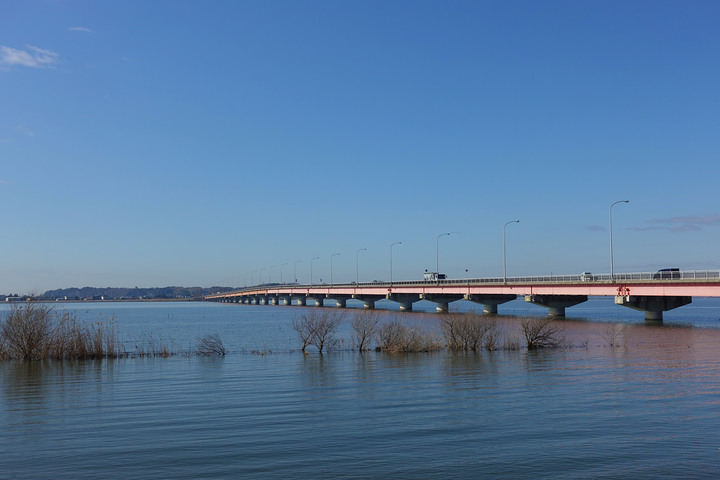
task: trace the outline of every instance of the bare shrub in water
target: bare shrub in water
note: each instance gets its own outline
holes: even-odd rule
[[[27,303],[23,305],[13,305],[0,324],[0,358],[29,360],[64,359],[86,359],[118,356],[117,340],[113,326],[102,322],[86,324],[77,322],[74,314],[66,312],[60,314],[50,305],[38,303]]]
[[[441,320],[441,328],[448,348],[452,350],[477,351],[483,347],[483,341],[487,338],[490,345],[489,349],[494,350],[497,342],[496,331],[497,320],[494,318],[487,318],[473,312],[471,313],[451,313],[443,316]]]
[[[300,338],[302,346],[302,352],[306,351],[307,346],[312,345],[318,348],[319,353],[323,354],[323,351],[330,348],[336,344],[337,340],[334,336],[335,332],[344,319],[343,313],[325,309],[313,309],[305,313],[299,317],[294,318],[292,322],[292,327],[298,334]]]
[[[521,320],[521,332],[525,340],[528,350],[531,350],[540,348],[557,347],[561,345],[563,340],[561,336],[562,330],[554,324],[550,318],[526,318]]]
[[[202,337],[199,341],[197,350],[198,354],[207,356],[216,355],[221,356],[225,356],[227,352],[218,334],[213,334]]]
[[[29,360],[34,359],[40,359],[45,356],[53,330],[54,317],[52,309],[48,305],[31,303],[24,305],[12,305],[10,311],[6,313],[0,328],[0,335],[2,339],[3,349],[8,358]]]
[[[353,343],[358,346],[358,351],[361,352],[368,350],[370,347],[370,343],[378,328],[380,317],[377,312],[366,310],[368,311],[361,311],[356,313],[351,322],[351,327],[353,331]]]
[[[441,343],[434,335],[420,331],[407,325],[396,318],[395,319],[380,326],[377,330],[377,342],[379,350],[391,353],[406,352],[426,352],[441,349],[442,347]]]
[[[612,324],[608,325],[603,335],[603,336],[609,347],[624,346],[627,344],[627,339],[624,333],[624,326],[619,324]]]

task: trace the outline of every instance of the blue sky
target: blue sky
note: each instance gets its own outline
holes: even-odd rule
[[[334,281],[354,281],[358,248],[361,280],[388,279],[390,246],[393,241],[393,278],[420,279],[424,269],[435,270],[437,235],[452,232],[439,240],[439,269],[452,278],[503,275],[503,224],[517,218],[521,223],[507,226],[507,275],[535,275],[609,271],[609,205],[618,200],[631,200],[613,208],[615,272],[650,271],[669,266],[690,269],[719,269],[720,37],[720,2],[436,1],[128,1],[50,1],[0,2],[0,197],[6,217],[0,235],[0,293],[21,293],[73,286],[235,285],[272,274],[272,280],[291,279],[295,265],[299,282],[308,282],[311,257],[315,281],[329,281],[332,253]]]

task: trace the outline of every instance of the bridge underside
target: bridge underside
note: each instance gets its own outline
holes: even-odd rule
[[[565,317],[565,309],[587,301],[587,295],[525,295],[525,301],[531,303],[548,308],[548,316],[553,317]]]
[[[490,294],[467,294],[463,297],[469,301],[483,305],[483,314],[498,314],[498,305],[517,299],[517,295],[513,294],[498,294],[494,295]]]
[[[692,303],[692,297],[686,296],[628,296],[616,296],[614,303],[645,312],[645,320],[648,322],[658,322],[663,320],[663,312]]]

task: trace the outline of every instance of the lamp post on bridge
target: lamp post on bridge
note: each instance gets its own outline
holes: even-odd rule
[[[313,262],[315,259],[319,259],[319,257],[313,257],[310,261],[310,286],[314,285],[313,284],[312,267]]]
[[[330,281],[331,288],[333,285],[333,258],[334,256],[338,256],[341,254],[339,253],[335,253],[330,256],[331,263],[330,264],[330,277],[331,283]]]
[[[269,270],[268,283],[272,283],[271,277],[272,269],[273,268],[277,268],[278,266],[276,265],[272,265],[274,266],[270,266],[268,270]]]
[[[392,287],[393,279],[393,271],[392,252],[392,246],[402,244],[402,242],[398,241],[399,242],[395,242],[390,245],[390,284]]]
[[[294,262],[294,282],[297,283],[297,275],[296,270],[297,264],[302,262],[302,260],[298,260]]]
[[[611,204],[609,210],[609,218],[610,240],[610,246],[611,268],[611,281],[614,281],[614,270],[613,247],[613,241],[612,218],[612,207],[620,203],[629,203],[629,200],[620,200],[622,201],[617,201]]]
[[[260,268],[259,271],[259,285],[262,285],[262,272],[267,268]]]
[[[439,241],[440,237],[444,236],[448,236],[450,235],[449,231],[448,233],[443,233],[437,236],[436,243],[436,283],[439,284]]]
[[[503,230],[503,253],[504,275],[504,280],[505,284],[507,282],[506,261],[506,226],[512,223],[519,223],[519,219],[517,219],[505,223]]]
[[[280,283],[283,284],[283,268],[281,268],[285,265],[288,265],[288,263],[282,263],[280,266]]]
[[[365,251],[368,249],[364,248],[363,248],[356,250],[356,286],[359,282],[359,254],[361,251]]]

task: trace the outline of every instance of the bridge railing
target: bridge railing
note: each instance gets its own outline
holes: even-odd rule
[[[335,283],[333,287],[387,287],[437,285],[479,285],[513,283],[525,284],[530,283],[598,283],[632,281],[648,281],[675,282],[685,280],[695,281],[700,280],[720,280],[720,270],[700,270],[698,271],[665,271],[630,273],[614,273],[614,280],[610,274],[594,274],[533,276],[511,277],[506,278],[500,277],[461,279],[427,280],[399,281],[388,282],[384,281],[341,283]],[[330,284],[317,284],[309,285],[273,283],[246,287],[236,290],[235,292],[249,291],[258,289],[289,288],[295,287],[302,288],[329,288]]]

